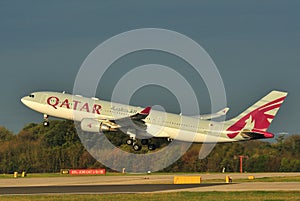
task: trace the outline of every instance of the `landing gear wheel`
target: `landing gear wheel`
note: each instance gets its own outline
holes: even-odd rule
[[[44,114],[43,117],[44,118],[44,122],[43,123],[44,127],[48,127],[49,126],[49,122],[48,117],[50,117],[46,114]]]
[[[174,140],[171,138],[167,138],[168,143],[169,142],[172,142]]]
[[[44,127],[48,127],[49,125],[49,121],[44,121],[43,123]]]
[[[135,145],[134,143],[133,148],[135,151],[140,151],[142,147],[140,145],[136,144]]]
[[[133,145],[133,139],[127,139],[126,142],[127,145]]]
[[[152,151],[156,149],[156,148],[155,144],[149,144],[148,146],[148,150]]]
[[[149,144],[149,140],[147,139],[142,139],[141,142],[142,145],[148,145]]]

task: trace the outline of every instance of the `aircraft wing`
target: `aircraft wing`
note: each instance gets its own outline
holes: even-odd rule
[[[204,120],[207,120],[216,118],[226,115],[230,108],[227,107],[215,113],[209,114],[199,115],[193,117],[197,118]]]
[[[83,119],[81,122],[81,129],[88,132],[96,132],[111,131],[115,131],[120,128],[123,127],[128,127],[137,126],[139,129],[146,130],[147,127],[144,121],[144,120],[149,114],[151,110],[151,107],[146,107],[145,109],[140,112],[127,117],[123,117],[118,119],[107,120],[103,120],[88,118]]]
[[[121,127],[128,127],[132,126],[132,122],[133,123],[140,128],[146,128],[146,125],[144,121],[143,121],[149,114],[151,110],[151,107],[146,107],[145,109],[140,112],[130,116],[117,119],[111,120],[110,121],[120,126]]]

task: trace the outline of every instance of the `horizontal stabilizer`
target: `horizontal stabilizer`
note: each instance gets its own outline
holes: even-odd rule
[[[274,136],[274,134],[268,132],[260,131],[253,130],[251,131],[244,131],[240,134],[245,138],[256,139],[258,139],[273,138]]]
[[[193,117],[198,118],[203,120],[207,120],[216,118],[226,115],[229,110],[229,108],[227,107],[215,113],[210,114],[198,115]]]

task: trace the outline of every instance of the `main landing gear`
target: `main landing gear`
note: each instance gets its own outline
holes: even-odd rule
[[[44,119],[43,123],[44,127],[48,127],[49,125],[49,121],[48,117],[50,117],[46,114],[44,114]]]
[[[131,139],[127,139],[126,142],[127,145],[131,145],[135,151],[139,151],[141,150],[143,145],[147,145],[148,146],[148,150],[152,151],[156,149],[156,148],[155,144],[151,144],[148,139],[142,139],[140,142],[140,143],[134,138],[129,138]]]

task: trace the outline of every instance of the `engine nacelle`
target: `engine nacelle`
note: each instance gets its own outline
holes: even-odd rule
[[[107,121],[92,119],[87,118],[82,120],[80,125],[82,130],[88,132],[94,132],[98,133],[101,132],[114,131],[116,130],[110,127],[112,126],[108,125],[109,122]]]

